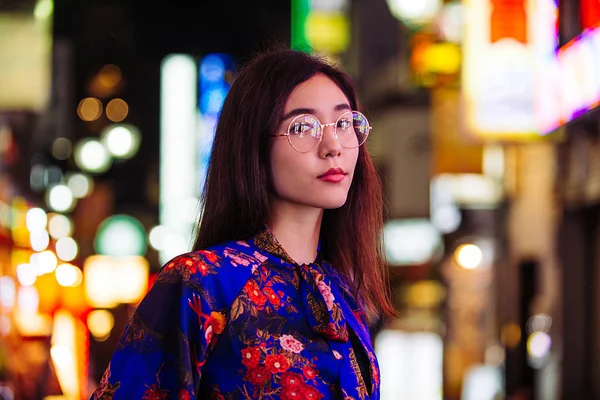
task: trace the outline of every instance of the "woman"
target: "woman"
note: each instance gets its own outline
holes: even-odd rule
[[[363,145],[371,128],[366,118],[357,111],[356,95],[348,76],[314,56],[291,50],[277,50],[255,58],[237,75],[224,104],[217,128],[203,197],[204,208],[193,252],[175,258],[163,267],[154,285],[133,316],[93,397],[127,399],[290,399],[379,398],[379,371],[368,333],[368,321],[394,313],[388,294],[381,253],[382,204],[380,184],[371,160]]]

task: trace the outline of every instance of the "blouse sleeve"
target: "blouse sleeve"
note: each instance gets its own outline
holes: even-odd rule
[[[138,307],[122,334],[112,358],[102,378],[99,386],[92,396],[93,399],[189,399],[196,398],[203,366],[214,343],[213,336],[213,329],[223,330],[224,317],[221,313],[213,312],[203,295],[189,284],[191,261],[184,256],[180,256],[163,267],[150,291]]]

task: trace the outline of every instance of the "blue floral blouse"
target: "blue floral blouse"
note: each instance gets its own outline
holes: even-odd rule
[[[92,399],[224,399],[379,399],[379,371],[363,312],[352,296],[346,281],[330,264],[319,258],[314,263],[299,265],[293,262],[268,229],[250,240],[227,243],[176,257],[163,267],[154,285],[135,312],[120,339],[111,361]]]

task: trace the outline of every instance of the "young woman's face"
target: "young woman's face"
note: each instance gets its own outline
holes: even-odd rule
[[[328,126],[323,129],[321,142],[315,147],[305,152],[300,152],[292,147],[286,136],[273,137],[270,158],[275,200],[324,209],[339,208],[345,203],[352,180],[360,149],[342,147],[336,138],[333,126]],[[323,124],[335,123],[341,115],[351,110],[350,103],[340,88],[330,79],[324,75],[318,74],[297,86],[292,92],[287,100],[282,119],[275,134],[285,134],[291,121],[300,114],[311,114]]]

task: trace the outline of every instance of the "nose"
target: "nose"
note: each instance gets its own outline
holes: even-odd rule
[[[319,147],[319,153],[322,158],[333,157],[340,156],[342,152],[342,147],[336,135],[334,126],[328,125],[323,127],[322,140]]]

